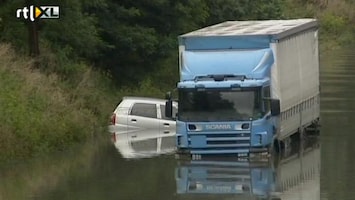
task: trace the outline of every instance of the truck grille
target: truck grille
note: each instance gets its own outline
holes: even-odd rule
[[[232,154],[234,149],[237,154],[239,149],[243,149],[243,153],[250,149],[250,145],[251,135],[249,131],[241,131],[237,132],[216,132],[210,133],[212,132],[189,132],[189,144],[192,150],[198,150],[199,152],[206,151],[206,154],[210,150],[224,150],[231,151]]]

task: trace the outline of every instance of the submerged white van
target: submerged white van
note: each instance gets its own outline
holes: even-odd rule
[[[139,132],[143,130],[152,130],[152,129],[161,134],[168,134],[176,132],[176,123],[174,118],[165,118],[165,99],[152,98],[144,97],[124,97],[114,111],[111,117],[111,124],[109,127],[110,132],[120,133]],[[173,113],[177,113],[177,102],[173,102]]]

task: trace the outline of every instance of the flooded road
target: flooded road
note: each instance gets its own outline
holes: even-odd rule
[[[0,200],[20,200],[24,199],[53,200],[74,199],[72,200],[115,199],[127,200],[146,199],[162,200],[169,199],[236,199],[274,199],[299,200],[354,199],[355,193],[354,187],[355,145],[355,88],[355,52],[343,50],[330,53],[321,60],[321,137],[308,137],[300,144],[301,148],[295,148],[286,156],[281,156],[267,162],[256,161],[250,162],[227,159],[219,160],[212,159],[199,161],[179,160],[174,157],[174,136],[163,137],[153,132],[146,132],[142,140],[136,138],[136,142],[129,141],[130,135],[121,135],[115,138],[115,146],[110,142],[108,133],[102,133],[108,137],[104,142],[95,140],[73,150],[44,158],[40,158],[25,162],[17,162],[0,167]]]
[[[355,146],[353,142],[355,139],[355,53],[353,49],[332,52],[327,58],[322,59],[321,76],[321,122],[322,126],[321,131],[321,137],[322,151],[321,158],[322,162],[321,179],[321,199],[355,199],[355,176],[354,172],[355,162]]]

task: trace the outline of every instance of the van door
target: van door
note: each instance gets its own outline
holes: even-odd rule
[[[159,130],[159,121],[157,112],[157,108],[156,104],[152,103],[147,103],[137,102],[132,105],[130,112],[128,116],[128,131],[131,138],[139,140],[140,138],[144,138],[149,137],[149,132],[156,131],[158,134]]]
[[[158,138],[158,150],[156,150],[160,153],[169,153],[174,151],[176,146],[175,138],[176,132],[176,124],[175,119],[167,118],[165,115],[165,105],[161,104],[158,104],[158,118],[160,118],[159,129],[160,138]],[[176,107],[173,106],[173,117],[177,111]]]
[[[160,103],[158,113],[158,118],[160,118],[159,129],[159,131],[162,136],[162,137],[170,135],[175,135],[176,133],[176,124],[175,119],[173,119],[165,117],[165,105],[161,105]],[[176,113],[176,107],[173,106],[173,114]]]

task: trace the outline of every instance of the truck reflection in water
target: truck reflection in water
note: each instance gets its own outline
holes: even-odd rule
[[[175,142],[176,139],[175,132],[168,132],[170,133],[163,132],[159,132],[159,130],[151,129],[146,129],[141,131],[129,132],[120,133],[116,132],[111,133],[113,143],[122,156],[124,158],[131,159],[148,158],[158,156],[164,154],[172,154],[176,151]]]
[[[177,188],[177,193],[181,199],[215,199],[217,194],[220,200],[227,196],[233,199],[270,199],[275,200],[279,199],[286,200],[320,200],[320,182],[319,178],[320,172],[320,146],[317,137],[311,138],[307,138],[304,142],[300,143],[285,155],[276,155],[267,161],[240,161],[229,159],[218,159],[187,160],[185,161],[179,160],[177,168],[175,170],[175,176]]]
[[[172,177],[175,169],[176,192],[178,194],[174,197],[181,199],[241,199],[245,200],[249,199],[278,200],[320,200],[320,146],[318,136],[308,136],[301,142],[294,142],[288,150],[278,154],[274,154],[271,158],[264,159],[256,158],[248,160],[242,160],[230,157],[204,157],[199,160],[183,159],[181,158],[176,160],[176,167],[172,171]],[[150,158],[162,155],[168,154],[172,156],[176,151],[175,138],[175,133],[161,133],[157,130],[149,130],[122,133],[112,132],[112,139],[115,146],[124,159],[133,159]]]

